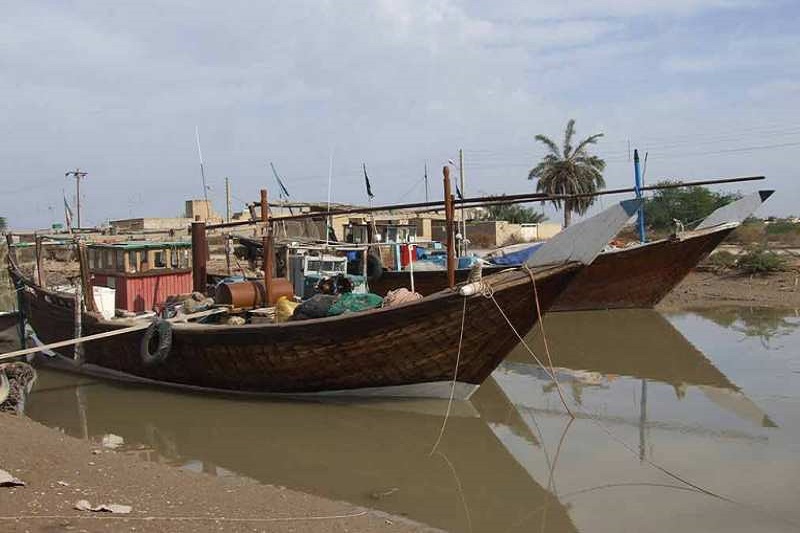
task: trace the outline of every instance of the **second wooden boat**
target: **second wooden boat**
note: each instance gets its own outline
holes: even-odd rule
[[[759,191],[719,209],[706,218],[695,230],[678,233],[672,237],[623,248],[607,250],[600,254],[590,266],[583,270],[553,304],[552,311],[565,311],[625,308],[652,308],[680,283],[697,264],[705,258],[746,218],[771,196],[774,191]],[[380,294],[402,287],[410,288],[410,275],[408,271],[386,272],[378,279],[370,280],[371,289]],[[428,295],[446,285],[446,271],[414,271],[415,291]],[[465,279],[469,271],[460,268],[456,273],[456,279]],[[485,272],[501,271],[507,266],[487,266]]]

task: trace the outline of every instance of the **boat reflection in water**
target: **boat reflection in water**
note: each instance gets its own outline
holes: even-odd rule
[[[757,441],[767,438],[750,428],[776,428],[775,422],[660,314],[651,310],[618,310],[613,312],[582,312],[547,315],[545,323],[548,345],[559,382],[578,419],[594,417],[606,424],[639,427],[640,458],[645,458],[647,448],[646,431],[653,428],[676,431],[687,434],[710,435]],[[509,399],[523,414],[566,417],[553,381],[520,344],[493,375]],[[539,328],[527,335],[526,342],[541,359],[546,354]],[[631,409],[631,384],[639,382],[634,391],[638,413]],[[659,388],[654,402],[648,389],[654,381]],[[706,401],[695,398],[694,392],[699,393]],[[585,401],[585,394],[592,394],[591,401]],[[672,399],[666,392],[672,389]]]
[[[565,507],[549,492],[536,482],[496,436],[513,441],[513,450],[524,449],[529,456],[542,455],[537,440],[491,380],[468,402],[455,402],[437,453],[430,453],[442,425],[446,402],[433,400],[339,403],[244,401],[93,382],[44,369],[29,408],[30,416],[75,436],[136,453],[150,459],[221,475],[232,472],[261,481],[408,516],[411,520],[452,531],[512,531],[576,531]]]

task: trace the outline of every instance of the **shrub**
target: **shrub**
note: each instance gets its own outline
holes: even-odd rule
[[[710,256],[705,263],[709,266],[711,270],[718,273],[730,270],[736,266],[737,260],[737,256],[725,250],[721,250]]]
[[[785,270],[787,266],[786,260],[777,254],[762,247],[756,247],[750,249],[737,260],[736,264],[737,270],[745,274],[767,274]]]
[[[755,244],[765,242],[766,227],[763,221],[746,221],[733,231],[726,240],[726,242],[733,242],[745,244]]]

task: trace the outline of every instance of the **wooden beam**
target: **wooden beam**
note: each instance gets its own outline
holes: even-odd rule
[[[207,261],[207,255],[206,226],[204,222],[200,221],[194,221],[191,227],[192,249],[193,290],[205,294],[206,289]]]
[[[451,289],[455,287],[455,254],[454,223],[454,208],[453,204],[454,200],[451,191],[450,175],[448,166],[443,166],[443,173],[444,197],[445,198],[446,234],[447,258],[448,284]]]

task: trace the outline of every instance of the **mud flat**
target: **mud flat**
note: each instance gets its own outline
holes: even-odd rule
[[[690,273],[656,308],[662,310],[671,310],[728,305],[779,308],[800,308],[800,272],[793,270],[762,276],[750,276],[735,274],[719,274],[697,271]]]
[[[432,530],[402,518],[342,502],[338,502],[235,476],[216,477],[143,460],[128,454],[97,447],[22,417],[0,414],[0,433],[3,437],[0,452],[0,467],[27,484],[23,487],[0,487],[0,530],[5,531],[280,531],[304,532],[309,531],[387,532],[428,531]],[[129,514],[96,513],[73,509],[78,500],[88,500],[92,505],[117,504],[133,506]]]

